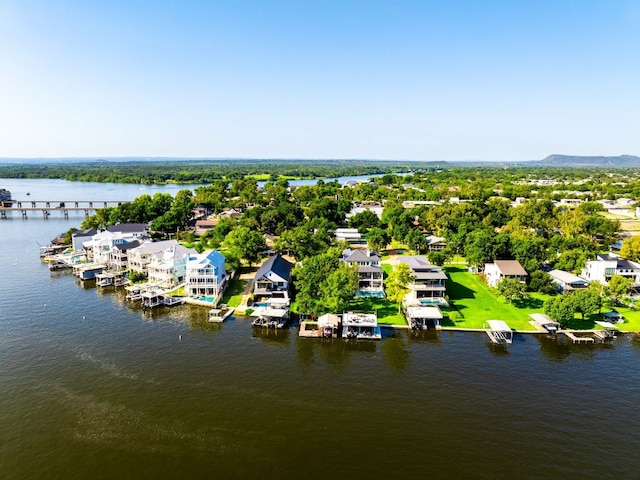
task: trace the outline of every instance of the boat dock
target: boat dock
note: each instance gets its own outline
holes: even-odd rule
[[[562,330],[561,333],[562,333],[570,339],[574,343],[593,343],[595,342],[594,338],[590,337],[582,336],[577,336],[571,331],[566,330]]]
[[[485,331],[492,343],[497,344],[511,344],[513,339],[513,332],[509,326],[504,321],[500,320],[489,320],[486,322],[489,328]]]

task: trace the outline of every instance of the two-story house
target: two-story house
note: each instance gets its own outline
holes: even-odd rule
[[[367,249],[345,249],[342,253],[342,261],[350,265],[357,265],[359,277],[359,289],[358,294],[362,296],[384,296],[383,277],[383,271],[380,265],[380,257],[375,253]]]
[[[222,292],[227,279],[225,269],[225,257],[216,250],[209,250],[189,258],[186,267],[186,295],[192,297],[210,297],[214,298],[213,303],[217,303],[217,298]]]
[[[617,275],[630,278],[634,284],[640,284],[640,264],[623,258],[616,254],[610,253],[597,255],[595,260],[586,262],[585,268],[581,271],[581,277],[590,282],[597,281],[606,285],[613,275]]]
[[[410,267],[414,280],[409,286],[410,292],[406,295],[405,304],[414,304],[419,303],[426,304],[447,305],[445,298],[447,277],[440,266],[433,265],[423,256],[400,256],[397,261],[407,264]]]
[[[259,268],[254,277],[254,287],[253,292],[255,300],[265,299],[268,300],[277,299],[287,304],[289,303],[289,286],[293,264],[278,254],[269,259]]]

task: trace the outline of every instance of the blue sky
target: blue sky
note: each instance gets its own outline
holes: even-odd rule
[[[144,1],[0,0],[0,157],[77,157],[150,156],[292,158],[363,158],[413,160],[525,160],[542,158],[549,154],[611,155],[640,153],[640,2],[615,0],[393,1]]]

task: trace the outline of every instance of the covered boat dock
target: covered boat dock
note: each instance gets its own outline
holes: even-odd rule
[[[485,323],[487,323],[488,329],[486,330],[486,334],[494,344],[511,344],[513,339],[513,332],[511,328],[505,322],[501,320],[489,320]]]

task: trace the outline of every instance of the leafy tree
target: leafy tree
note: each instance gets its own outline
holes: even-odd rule
[[[341,252],[339,248],[332,248],[325,252],[314,256],[310,256],[300,263],[295,266],[292,272],[293,280],[296,291],[296,302],[298,311],[301,313],[317,315],[322,311],[322,306],[323,284],[326,280],[339,266],[339,259]],[[337,284],[339,279],[333,279]]]
[[[629,278],[618,275],[613,275],[609,281],[606,287],[605,292],[607,296],[611,299],[614,304],[619,305],[621,302],[621,298],[629,294],[630,290],[631,290],[632,280]]]
[[[349,227],[353,228],[357,228],[361,234],[365,234],[372,228],[380,226],[380,221],[378,217],[375,213],[370,210],[364,210],[349,218],[348,223]]]
[[[629,260],[636,261],[640,260],[640,236],[627,237],[629,238],[624,239],[620,252],[620,256],[624,258]]]
[[[525,270],[530,271],[538,270],[541,264],[546,261],[547,255],[547,248],[548,244],[547,240],[541,237],[525,235],[525,236],[511,235],[511,252]]]
[[[372,227],[369,231],[366,236],[367,242],[370,249],[376,252],[381,252],[385,250],[390,241],[387,231],[381,228],[377,227]]]
[[[602,307],[602,298],[596,290],[587,288],[587,289],[578,290],[570,294],[569,297],[573,303],[574,309],[577,312],[581,314],[582,320],[584,320],[586,315],[600,311]]]
[[[575,313],[574,305],[569,296],[556,296],[545,301],[544,306],[544,312],[553,319],[560,323],[562,326],[566,326],[574,319]]]
[[[329,274],[322,286],[323,295],[326,307],[332,312],[338,312],[346,310],[358,289],[359,278],[357,265],[351,266],[345,263],[341,263],[339,267]]]
[[[519,281],[515,278],[510,277],[506,277],[499,282],[497,286],[498,293],[506,299],[510,304],[515,300],[523,300],[528,298],[527,289],[527,285]]]
[[[264,236],[260,232],[250,229],[241,225],[227,235],[224,242],[224,246],[235,256],[245,260],[251,266],[259,261],[266,247]]]
[[[547,294],[555,293],[556,288],[552,278],[548,273],[538,270],[531,272],[528,288],[530,291],[539,292]]]
[[[427,249],[427,240],[425,236],[416,228],[412,228],[407,234],[404,239],[404,243],[409,246],[410,249],[418,252],[423,251]]]
[[[429,251],[426,256],[430,263],[434,265],[442,266],[447,262],[450,257],[450,254],[447,249],[437,251]]]
[[[387,297],[392,301],[398,303],[398,311],[400,311],[401,304],[409,290],[407,287],[415,278],[412,273],[410,267],[404,263],[398,263],[385,281],[385,288]]]

